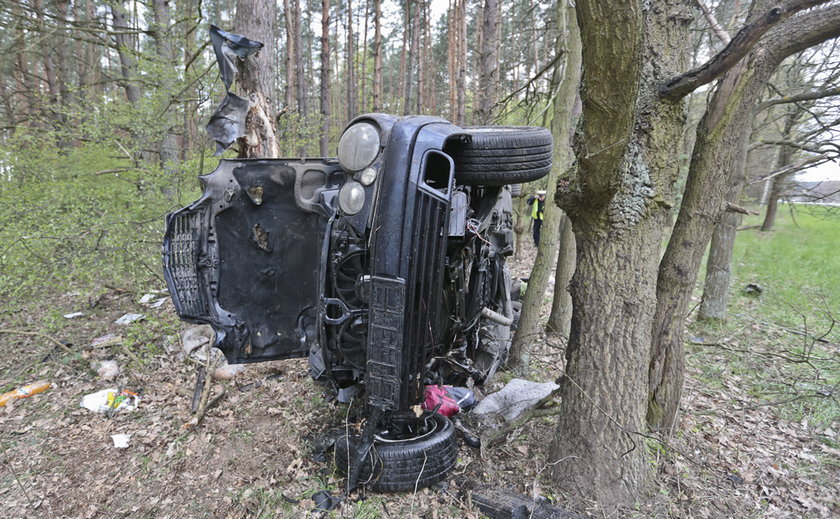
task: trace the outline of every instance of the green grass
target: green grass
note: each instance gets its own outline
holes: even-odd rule
[[[781,417],[797,421],[806,420],[816,427],[828,427],[840,414],[840,408],[834,395],[840,380],[840,362],[835,352],[840,338],[840,323],[834,327],[834,320],[840,320],[840,229],[840,213],[837,209],[812,206],[796,206],[793,215],[782,205],[773,231],[767,232],[751,229],[739,231],[733,256],[733,274],[727,320],[723,322],[695,322],[690,325],[687,361],[708,388],[725,389],[735,380],[742,393],[730,394],[732,407],[757,406],[775,409]],[[749,283],[757,283],[764,291],[758,296],[745,295],[742,288]],[[760,216],[752,216],[743,223],[745,227],[761,224]]]
[[[746,306],[745,310],[757,317],[764,318],[782,326],[805,330],[819,335],[829,331],[832,319],[840,319],[840,216],[838,209],[813,206],[795,206],[794,217],[783,204],[780,208],[774,229],[768,233],[755,230],[739,231],[734,252],[734,270],[733,297]],[[760,297],[753,299],[742,294],[741,289],[748,283],[758,283],[764,290]],[[744,222],[745,226],[759,224],[759,217],[753,215]],[[840,325],[827,338],[834,341],[840,340]]]

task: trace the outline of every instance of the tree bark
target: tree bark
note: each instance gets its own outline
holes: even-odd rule
[[[322,0],[322,22],[321,45],[320,94],[320,107],[322,123],[321,135],[319,141],[320,154],[323,158],[329,155],[328,150],[331,111],[330,100],[330,0]]]
[[[500,5],[498,0],[484,0],[484,5],[481,29],[481,39],[479,55],[478,86],[476,93],[476,108],[474,116],[477,125],[492,125],[495,107],[498,101],[499,64],[498,43],[498,31],[500,11]]]
[[[379,112],[383,109],[382,104],[383,89],[382,80],[382,44],[381,21],[381,0],[374,0],[374,44],[373,48],[374,68],[373,103],[373,112]]]
[[[115,33],[114,37],[121,67],[121,72],[126,98],[129,102],[133,104],[140,100],[141,94],[139,87],[134,83],[136,74],[136,62],[133,55],[130,38],[122,32],[131,29],[128,22],[128,16],[124,6],[123,0],[110,0],[110,8],[112,16]]]
[[[647,421],[652,429],[668,434],[675,426],[684,373],[683,329],[692,289],[696,280],[705,247],[718,220],[726,207],[727,175],[731,170],[741,136],[756,107],[759,95],[777,66],[785,57],[840,34],[840,6],[835,5],[790,18],[769,31],[746,58],[724,75],[699,126],[684,196],[679,215],[659,270],[657,285],[657,307],[654,321],[649,376],[650,400],[648,406]]]
[[[277,58],[274,43],[275,37],[275,11],[271,5],[260,0],[237,0],[233,31],[266,44],[260,51],[244,60],[238,60],[238,84],[241,96],[249,98],[250,106],[246,119],[246,135],[238,140],[240,157],[249,158],[277,158],[278,148],[274,123],[276,116],[272,100]]]
[[[555,333],[568,339],[571,329],[572,307],[572,299],[568,289],[571,280],[575,271],[576,253],[575,237],[570,219],[564,213],[561,217],[559,237],[559,250],[556,264],[554,292],[551,311],[546,328],[548,332]]]
[[[774,225],[777,212],[778,201],[782,194],[784,186],[788,178],[792,173],[775,176],[770,179],[770,194],[768,200],[764,218],[761,227],[761,231],[766,232],[771,231]],[[791,164],[794,148],[789,146],[781,145],[779,151],[777,162],[777,170],[785,167]],[[783,140],[789,140],[791,135],[801,108],[797,108],[787,114],[783,134]]]
[[[570,285],[573,307],[571,331],[566,352],[566,369],[560,380],[562,411],[550,453],[553,480],[581,509],[596,501],[607,516],[620,506],[632,504],[648,482],[649,465],[643,433],[651,328],[656,305],[655,281],[665,217],[677,174],[677,149],[685,116],[681,104],[658,96],[658,86],[684,69],[690,20],[687,3],[677,0],[658,1],[655,8],[643,9],[642,2],[626,2],[620,10],[607,0],[578,0],[574,2],[583,40],[582,116],[575,144],[577,165],[562,176],[554,198],[571,219],[576,239],[577,266]]]
[[[697,318],[704,320],[722,320],[726,319],[730,283],[731,279],[731,260],[736,237],[737,229],[742,219],[742,215],[735,212],[728,211],[723,213],[712,235],[706,263],[706,273],[702,298]],[[732,204],[740,205],[745,179],[745,171],[747,160],[747,151],[749,140],[749,130],[747,129],[741,140],[730,180],[730,187],[725,199]]]
[[[573,7],[562,7],[558,11],[559,33],[556,44],[557,53],[566,56],[555,64],[554,79],[552,83],[557,85],[558,93],[554,101],[554,110],[551,128],[555,143],[552,169],[548,177],[547,184],[550,189],[556,189],[559,178],[568,168],[572,154],[569,139],[576,94],[580,84],[581,70],[581,50],[580,35]],[[521,315],[509,354],[512,367],[522,376],[528,376],[530,369],[531,345],[540,332],[540,312],[547,284],[555,265],[559,235],[558,230],[563,213],[550,197],[545,203],[544,229],[523,301]]]
[[[172,92],[174,88],[174,80],[175,60],[169,27],[170,19],[169,0],[153,0],[152,4],[153,16],[153,31],[156,51],[162,65],[161,80],[163,92]],[[174,173],[175,169],[173,165],[180,157],[178,142],[178,137],[174,130],[176,124],[173,117],[170,123],[163,130],[163,136],[158,146],[160,165],[169,173]]]

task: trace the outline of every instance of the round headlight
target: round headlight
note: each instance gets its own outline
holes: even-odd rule
[[[368,167],[363,170],[355,175],[356,180],[357,180],[364,186],[368,186],[372,184],[376,179],[377,175],[377,171],[372,167]]]
[[[354,181],[349,181],[341,187],[338,197],[339,207],[341,211],[348,215],[353,215],[358,213],[363,207],[365,200],[365,191],[361,184]]]
[[[373,124],[362,122],[349,127],[341,136],[338,147],[338,158],[341,165],[345,170],[353,172],[360,171],[373,163],[379,153],[380,141],[379,132]]]

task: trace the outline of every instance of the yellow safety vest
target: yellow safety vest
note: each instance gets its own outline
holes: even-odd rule
[[[532,219],[536,219],[543,220],[544,218],[544,210],[542,211],[539,210],[539,206],[540,202],[539,198],[535,198],[532,208],[532,214],[531,212]]]

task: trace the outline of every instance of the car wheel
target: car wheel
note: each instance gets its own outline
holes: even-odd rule
[[[377,435],[362,464],[357,482],[376,492],[403,492],[427,487],[443,480],[454,467],[458,454],[458,446],[454,427],[448,419],[436,413],[425,412],[423,419],[427,425],[417,436],[409,438],[390,438],[386,432]],[[359,435],[352,434],[339,437],[335,444],[335,462],[340,471],[346,474],[349,465],[361,441]]]
[[[470,138],[464,141],[451,144],[447,149],[455,162],[455,176],[458,183],[468,185],[499,186],[533,181],[543,177],[550,171],[552,158],[552,135],[548,129],[537,127],[469,127],[464,129]]]

